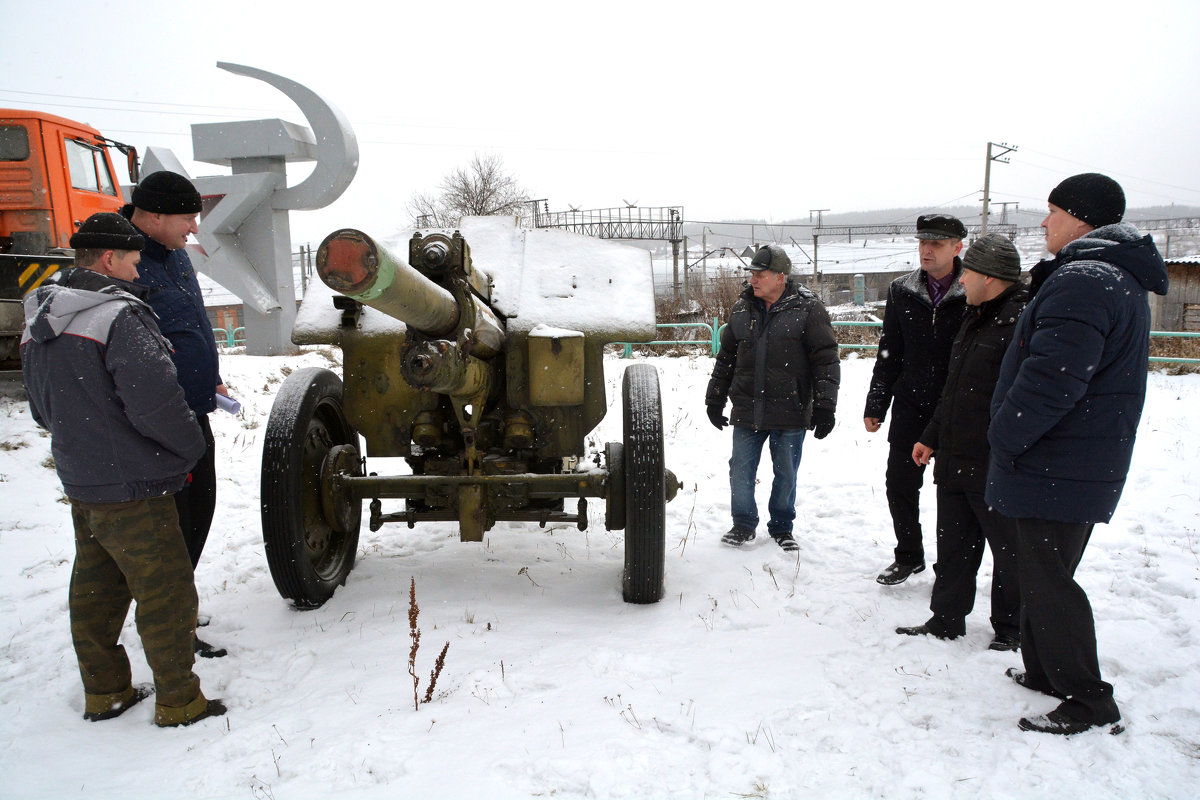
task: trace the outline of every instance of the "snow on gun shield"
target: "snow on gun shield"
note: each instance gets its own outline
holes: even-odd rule
[[[320,607],[346,579],[354,564],[364,501],[368,501],[371,531],[388,522],[458,521],[461,541],[478,541],[497,521],[568,522],[587,529],[587,498],[604,498],[606,529],[625,530],[624,600],[635,603],[657,603],[664,591],[665,507],[680,485],[664,464],[662,411],[657,373],[651,365],[631,365],[623,375],[623,442],[609,442],[589,459],[584,440],[606,414],[602,346],[615,341],[651,341],[654,336],[653,288],[644,253],[564,231],[522,230],[512,218],[467,218],[459,231],[414,232],[405,260],[359,230],[341,229],[324,238],[315,262],[324,286],[314,284],[304,298],[292,337],[297,344],[337,344],[343,351],[344,381],[326,369],[304,369],[290,374],[276,397],[265,436],[261,488],[264,548],[278,592],[299,607]],[[412,475],[367,475],[367,457],[404,457]],[[403,500],[402,509],[384,512],[383,500]],[[565,510],[566,499],[576,500],[575,511]]]

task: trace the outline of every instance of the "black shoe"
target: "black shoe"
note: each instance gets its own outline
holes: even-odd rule
[[[1018,651],[1020,646],[1020,640],[1019,636],[1008,634],[997,633],[993,638],[989,645],[989,649],[995,651]]]
[[[102,721],[117,717],[133,706],[154,694],[154,686],[150,684],[142,684],[132,687],[133,693],[129,699],[115,704],[109,709],[98,712],[85,712],[82,717],[88,721]]]
[[[201,657],[206,658],[219,658],[227,655],[227,650],[224,648],[218,648],[202,640],[197,636],[194,641],[194,652]]]
[[[800,549],[799,545],[790,533],[785,534],[772,535],[772,537],[782,550],[786,552],[794,552]]]
[[[898,627],[895,629],[897,634],[912,636],[916,636],[929,635],[942,640],[952,640],[960,637],[963,634],[952,634],[936,631],[932,629],[926,623],[917,626],[903,627]]]
[[[1014,667],[1009,667],[1005,672],[1006,676],[1010,677],[1017,685],[1030,690],[1039,692],[1062,700],[1066,700],[1066,696],[1049,687],[1043,687],[1031,684],[1028,682],[1026,673]]]
[[[893,563],[877,576],[877,582],[884,585],[895,585],[903,582],[908,579],[911,575],[924,571],[925,565],[923,562],[913,565],[902,564],[897,561]]]
[[[740,547],[754,540],[756,536],[755,531],[735,525],[731,530],[721,537],[721,543],[735,547]]]
[[[1096,728],[1103,728],[1107,727],[1110,734],[1116,735],[1124,731],[1124,727],[1117,721],[1101,723],[1085,722],[1071,717],[1059,709],[1055,709],[1046,714],[1027,718],[1021,718],[1018,723],[1021,730],[1069,736],[1084,732]]]

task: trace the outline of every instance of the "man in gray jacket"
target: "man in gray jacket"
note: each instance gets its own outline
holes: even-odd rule
[[[33,419],[50,432],[54,465],[70,502],[76,547],[69,597],[72,636],[85,693],[84,719],[94,721],[114,718],[152,693],[150,687],[133,685],[129,660],[118,640],[132,599],[137,601],[135,620],[156,686],[155,723],[161,726],[185,725],[226,712],[222,701],[205,699],[192,667],[198,597],[173,498],[206,448],[204,439],[179,387],[166,340],[160,334],[153,315],[134,285],[143,237],[120,215],[104,213],[92,215],[69,241],[76,250],[76,268],[65,270],[56,282],[45,284],[24,298],[26,325],[20,345],[24,378]]]

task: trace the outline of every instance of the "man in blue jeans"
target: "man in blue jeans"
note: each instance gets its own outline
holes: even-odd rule
[[[791,262],[784,249],[776,245],[761,247],[748,267],[749,279],[721,335],[720,346],[705,398],[709,420],[720,430],[728,424],[734,425],[730,472],[732,529],[722,537],[722,543],[739,548],[754,539],[759,518],[753,490],[763,444],[768,441],[774,472],[769,507],[768,532],[785,551],[799,550],[792,533],[795,512],[796,479],[807,429],[821,440],[833,430],[840,374],[838,348],[827,311],[817,295],[791,278]],[[727,399],[733,400],[730,419],[722,415]]]

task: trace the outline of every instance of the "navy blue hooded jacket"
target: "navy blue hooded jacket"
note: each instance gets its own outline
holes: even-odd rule
[[[1064,246],[1056,258],[1034,268],[1034,283],[1044,277],[1018,322],[1013,340],[1005,354],[991,405],[992,416],[988,436],[991,449],[986,500],[1006,516],[1076,523],[1108,522],[1113,515],[1126,480],[1147,386],[1150,316],[1146,293],[1166,294],[1168,282],[1165,265],[1150,236],[1140,236],[1135,226],[1121,223],[1098,228]]]
[[[186,249],[167,250],[163,245],[142,232],[146,241],[138,266],[139,276],[136,283],[149,289],[146,299],[156,315],[159,328],[171,343],[173,361],[189,407],[197,414],[208,414],[215,410],[216,387],[223,382],[219,375],[218,354],[211,324],[206,314],[200,288]],[[121,213],[128,218],[132,218],[132,206],[126,206]]]

